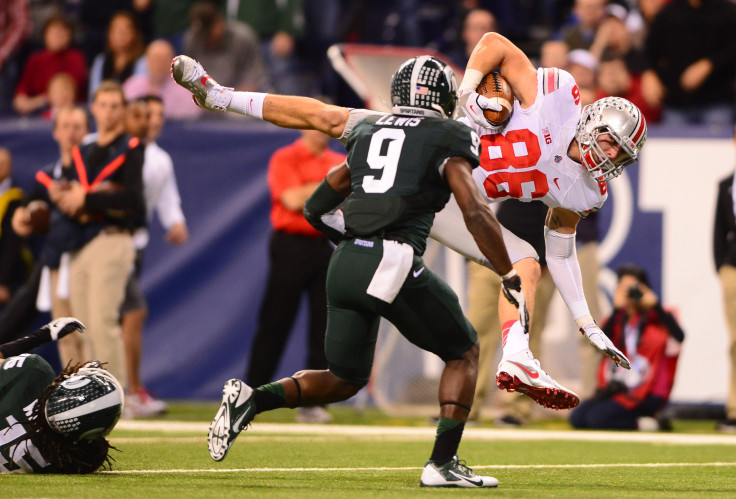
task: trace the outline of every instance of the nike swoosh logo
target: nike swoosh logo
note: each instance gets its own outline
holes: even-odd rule
[[[231,428],[231,431],[239,431],[242,422],[250,412],[252,407],[251,405],[243,414],[242,414],[240,418],[237,419],[234,424]]]
[[[553,181],[556,186],[557,186],[558,190],[560,189],[558,183],[559,178],[554,178]]]
[[[423,267],[418,270],[413,272],[413,277],[416,278],[424,271],[425,267]]]
[[[469,107],[472,113],[475,113],[475,111],[473,107],[473,105],[470,105]]]
[[[206,85],[207,83],[208,77],[209,79],[208,75],[205,75],[201,77],[200,82],[202,85]]]
[[[515,365],[521,369],[526,373],[533,379],[538,379],[539,375],[538,371],[531,371],[526,368],[521,364],[513,361],[507,361],[510,363]]]
[[[458,478],[468,482],[476,486],[480,487],[484,484],[483,483],[482,479],[478,479],[474,480],[457,473],[449,469],[449,473]]]

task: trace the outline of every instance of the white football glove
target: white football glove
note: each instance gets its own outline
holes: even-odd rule
[[[529,333],[529,315],[524,295],[522,291],[521,280],[517,274],[514,274],[511,278],[502,280],[502,286],[503,294],[510,303],[518,308],[519,320],[523,328],[525,333]]]
[[[50,333],[52,341],[55,341],[75,331],[83,332],[85,326],[78,319],[71,317],[64,317],[53,320],[40,329],[48,329]]]
[[[502,111],[503,107],[499,104],[490,100],[486,97],[479,94],[471,88],[465,88],[458,91],[458,102],[465,115],[474,123],[479,126],[493,129],[494,126],[486,119],[483,113],[484,110],[489,110],[497,112]]]
[[[586,338],[589,343],[595,348],[612,359],[614,363],[626,369],[632,368],[630,362],[624,354],[619,350],[615,346],[595,322],[589,322],[581,327],[580,331]]]

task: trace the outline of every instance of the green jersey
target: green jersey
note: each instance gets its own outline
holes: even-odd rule
[[[423,254],[435,213],[441,210],[450,198],[451,191],[444,177],[444,164],[449,157],[462,157],[467,159],[473,168],[479,164],[479,138],[472,129],[454,120],[386,114],[371,114],[356,124],[345,140],[348,153],[352,190],[343,207],[345,226],[348,233],[357,236],[378,236],[411,245],[418,256]]]
[[[38,448],[28,434],[26,425],[38,397],[42,395],[44,390],[56,377],[50,365],[39,356],[31,354],[24,354],[4,359],[0,365],[0,473],[52,473],[58,470],[43,458]]]

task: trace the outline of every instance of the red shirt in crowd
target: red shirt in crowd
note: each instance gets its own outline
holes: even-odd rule
[[[272,200],[271,221],[274,229],[288,233],[312,236],[321,236],[320,232],[315,229],[304,217],[301,211],[291,211],[280,202],[280,197],[285,190],[311,182],[320,182],[333,167],[344,161],[345,155],[327,149],[319,156],[314,155],[306,146],[301,138],[292,144],[279,149],[272,156],[269,164],[268,179]]]
[[[77,85],[77,100],[82,100],[86,93],[86,87],[88,71],[85,58],[82,52],[75,48],[70,48],[57,53],[44,49],[35,52],[30,55],[16,88],[16,95],[23,94],[31,97],[45,94],[49,82],[53,76],[60,72],[64,72],[70,75],[75,81]]]
[[[661,113],[661,107],[653,107],[648,105],[644,99],[642,92],[641,77],[636,75],[631,75],[631,85],[628,92],[618,96],[627,99],[638,107],[641,111],[648,123],[656,123],[660,121]],[[596,92],[596,100],[609,96],[599,89]]]

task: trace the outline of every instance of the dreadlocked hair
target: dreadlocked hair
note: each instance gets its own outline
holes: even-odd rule
[[[84,474],[91,473],[99,469],[108,470],[112,469],[113,457],[109,454],[111,449],[120,452],[105,437],[100,436],[91,440],[85,440],[75,441],[54,431],[48,423],[45,416],[45,409],[48,398],[57,386],[76,373],[84,364],[76,364],[72,366],[70,362],[46,389],[35,404],[28,422],[29,435],[37,446],[45,460],[59,469],[61,473],[72,474]]]

